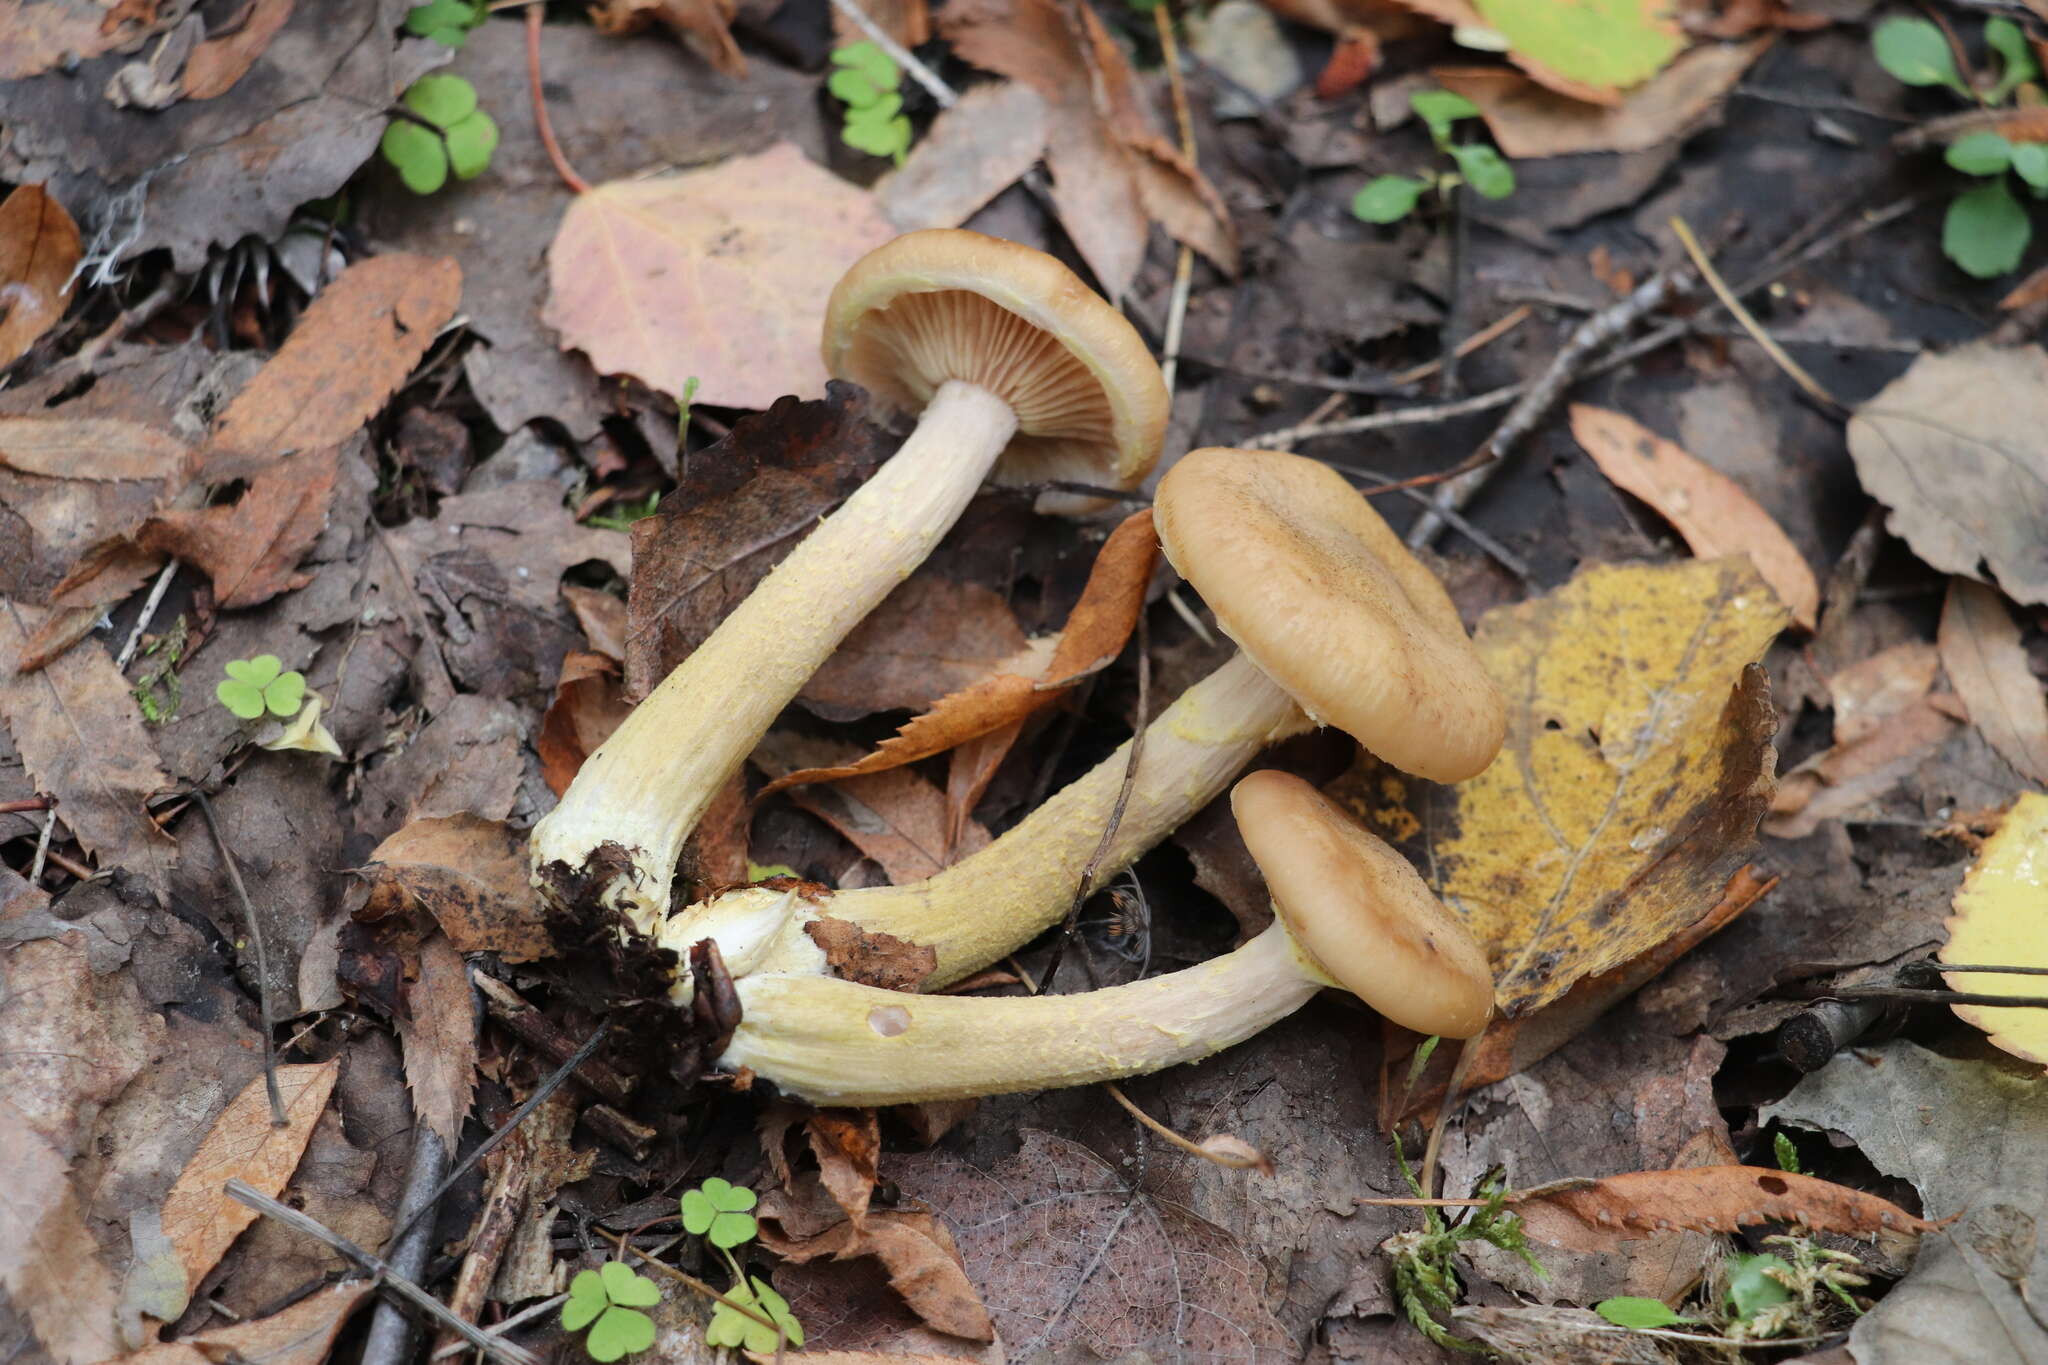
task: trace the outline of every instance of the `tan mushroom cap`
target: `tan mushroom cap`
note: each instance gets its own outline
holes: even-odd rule
[[[1459,781],[1486,769],[1503,743],[1507,715],[1500,694],[1467,637],[1448,594],[1357,491],[1332,469],[1304,457],[1274,452],[1208,448],[1191,452],[1169,470],[1156,491],[1155,522],[1166,556],[1211,606],[1225,632],[1317,721],[1344,730],[1379,757],[1405,771],[1436,781]]]
[[[1333,981],[1398,1025],[1423,1033],[1463,1039],[1482,1032],[1492,1012],[1493,984],[1485,953],[1460,921],[1437,900],[1410,863],[1308,783],[1290,774],[1268,770],[1247,774],[1231,792],[1232,809],[1241,834],[1265,878],[1273,903],[1297,946]]]
[[[936,229],[909,233],[884,244],[858,261],[836,285],[827,306],[821,351],[831,374],[863,385],[886,406],[914,414],[950,379],[977,384],[1007,401],[1018,416],[1018,431],[999,460],[997,479],[1008,484],[1068,480],[1128,488],[1144,479],[1159,456],[1169,402],[1160,370],[1141,337],[1125,318],[1059,261],[1031,248],[962,229]]]

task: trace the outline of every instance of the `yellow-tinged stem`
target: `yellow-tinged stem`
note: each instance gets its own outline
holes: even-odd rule
[[[818,1105],[871,1106],[1065,1087],[1144,1074],[1203,1058],[1253,1035],[1296,1010],[1328,982],[1277,922],[1232,953],[1168,975],[1075,995],[990,998],[905,994],[809,974],[753,976],[735,980],[744,1016],[720,1064],[730,1070],[745,1067],[791,1094]]]
[[[559,805],[535,827],[530,847],[537,885],[554,892],[564,868],[571,886],[585,876],[609,875],[598,896],[647,932],[665,916],[676,857],[705,807],[782,710],[852,629],[927,556],[963,511],[1015,431],[1016,415],[1006,402],[976,385],[950,380],[933,396],[913,434],[879,472],[805,538],[684,662],[672,672],[583,766]],[[629,859],[622,869],[585,870],[588,858],[609,843]]]
[[[773,924],[770,894],[743,890],[687,910],[663,927],[662,942],[679,950],[706,937],[717,939],[733,974],[823,972],[825,959],[802,928],[820,912],[936,949],[938,964],[923,989],[940,989],[1002,959],[1064,917],[1115,804],[1128,764],[1128,743],[986,847],[929,879],[908,885],[866,888],[835,894],[817,906],[786,899],[771,902],[788,913]],[[1128,806],[1094,875],[1095,885],[1108,882],[1219,794],[1264,746],[1308,728],[1310,722],[1288,695],[1241,652],[1180,697],[1150,725]]]

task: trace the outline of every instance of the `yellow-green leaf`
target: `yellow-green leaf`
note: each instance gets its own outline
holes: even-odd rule
[[[2048,795],[2031,792],[2020,795],[1994,835],[1989,837],[1951,905],[1955,912],[1947,921],[1949,939],[1939,956],[1946,963],[2048,968],[2048,800]],[[1954,1005],[1956,1015],[1986,1032],[1995,1047],[2036,1063],[2048,1064],[2048,1011],[2037,1008]],[[1946,975],[1949,989],[1962,992],[2036,994],[2040,977],[1965,972]]]
[[[1686,44],[1671,0],[1476,0],[1481,15],[1507,40],[1512,56],[1543,84],[1556,85],[1550,74],[1583,88],[1564,92],[1597,99],[1639,84],[1660,71]]]

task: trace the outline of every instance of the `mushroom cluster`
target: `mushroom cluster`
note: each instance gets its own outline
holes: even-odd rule
[[[559,901],[593,898],[678,954],[715,941],[742,1010],[722,1062],[818,1104],[880,1104],[1070,1085],[1146,1072],[1215,1053],[1290,1013],[1326,986],[1346,988],[1398,1024],[1463,1037],[1484,1027],[1493,997],[1483,953],[1405,861],[1305,783],[1275,772],[1252,773],[1232,789],[1233,812],[1273,896],[1275,925],[1228,955],[1183,971],[1073,997],[998,998],[933,995],[1025,945],[1064,915],[1128,776],[1132,786],[1111,843],[1092,864],[1096,885],[1112,879],[1230,785],[1264,746],[1318,724],[1338,727],[1394,767],[1441,782],[1481,772],[1501,746],[1506,713],[1442,587],[1350,485],[1328,467],[1289,454],[1214,448],[1188,453],[1158,484],[1154,519],[1168,560],[1204,598],[1240,651],[1152,721],[1134,774],[1127,744],[980,851],[921,883],[807,896],[768,887],[741,888],[669,915],[669,885],[681,846],[711,797],[849,629],[928,554],[985,478],[1055,485],[1042,509],[1084,511],[1087,486],[1132,487],[1150,471],[1163,436],[1166,396],[1157,368],[1129,323],[1050,257],[970,232],[913,232],[870,254],[835,289],[824,326],[827,367],[920,421],[896,456],[794,551],[586,762],[562,802],[533,832],[535,882]],[[935,965],[914,994],[838,980],[811,931],[826,916],[930,950]],[[785,629],[798,602],[812,633]]]

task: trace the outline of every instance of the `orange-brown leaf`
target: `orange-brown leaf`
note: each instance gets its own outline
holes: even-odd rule
[[[1671,1228],[1728,1234],[1762,1222],[1775,1222],[1863,1238],[1922,1233],[1936,1226],[1881,1198],[1813,1177],[1769,1168],[1742,1166],[1710,1166],[1623,1174],[1516,1203],[1532,1241],[1580,1251],[1612,1250],[1619,1242],[1641,1239]]]
[[[500,823],[465,814],[416,820],[399,829],[376,848],[362,874],[370,883],[369,899],[357,917],[367,922],[417,908],[426,910],[461,952],[494,951],[513,964],[550,956],[554,950],[546,919],[530,884],[525,839]]]
[[[209,100],[229,91],[261,56],[291,16],[296,0],[253,0],[239,26],[223,36],[206,39],[194,47],[184,69],[182,95],[185,100]]]
[[[296,571],[300,561],[324,531],[338,470],[338,449],[313,449],[281,459],[256,476],[246,493],[234,503],[203,508],[168,511],[150,519],[138,532],[137,541],[146,549],[171,555],[199,566],[212,578],[217,605],[228,609],[249,607],[305,585],[310,576]]]
[[[460,1127],[470,1108],[475,1084],[477,1049],[474,998],[461,952],[444,933],[428,939],[418,951],[418,979],[405,983],[403,998],[407,1008],[396,1018],[408,1087],[412,1091],[414,1113],[442,1139],[447,1150],[455,1150]]]
[[[610,656],[577,650],[565,656],[556,693],[543,719],[535,743],[544,780],[558,797],[565,792],[586,758],[609,737],[633,707],[626,699],[619,666]]]
[[[1996,751],[2024,777],[2038,783],[2048,783],[2048,702],[2039,679],[2033,674],[2018,626],[1996,590],[1962,577],[1953,577],[1937,632],[1940,661],[1975,726]]]
[[[1819,601],[1818,584],[1802,555],[1774,520],[1735,481],[1621,413],[1577,403],[1570,408],[1573,434],[1610,481],[1649,504],[1678,530],[1699,559],[1745,553],[1801,625],[1814,627]]]
[[[79,231],[67,211],[39,185],[20,185],[0,203],[0,302],[0,367],[11,363],[62,317],[71,296],[70,277],[82,254]],[[0,6],[0,28],[12,33],[4,8]],[[6,60],[0,60],[0,77],[6,76]],[[25,22],[17,14],[12,22]]]
[[[591,19],[600,32],[610,35],[625,35],[638,32],[660,22],[721,74],[738,80],[747,75],[747,63],[729,28],[738,11],[735,0],[600,0],[590,6]]]
[[[874,1109],[825,1109],[812,1114],[805,1125],[808,1142],[819,1163],[821,1183],[857,1230],[864,1222],[876,1181],[880,1149],[879,1123]]]
[[[785,1235],[774,1218],[764,1215],[761,1222],[761,1244],[785,1259],[799,1264],[824,1257],[842,1261],[871,1255],[883,1264],[891,1283],[914,1313],[934,1329],[976,1341],[992,1341],[994,1329],[985,1307],[961,1265],[959,1253],[944,1225],[928,1213],[872,1212],[859,1227],[844,1221],[813,1237],[793,1238]]]

